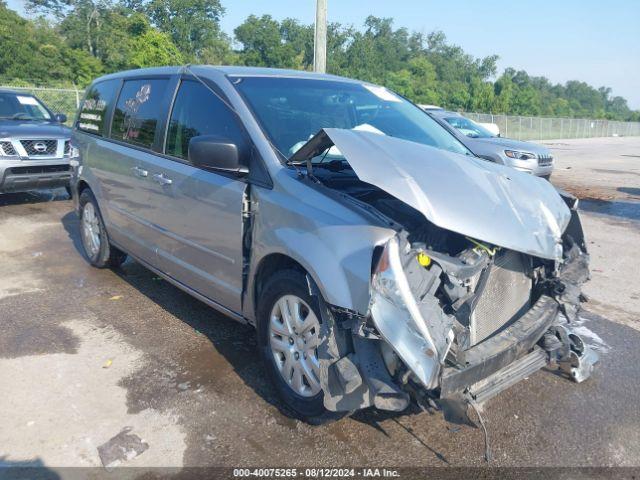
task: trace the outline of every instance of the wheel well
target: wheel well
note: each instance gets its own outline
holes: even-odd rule
[[[282,254],[273,253],[268,255],[264,258],[261,261],[256,272],[254,284],[254,294],[253,298],[254,302],[254,310],[257,310],[258,302],[263,288],[267,280],[277,271],[288,269],[298,270],[304,274],[308,274],[303,266],[292,258]]]
[[[87,182],[83,180],[80,180],[78,183],[77,188],[78,196],[80,196],[85,189],[90,188]]]

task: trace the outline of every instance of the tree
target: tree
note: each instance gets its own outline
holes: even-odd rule
[[[434,66],[423,56],[411,59],[409,62],[409,68],[390,73],[385,83],[388,87],[406,97],[410,98],[417,103],[424,104],[440,104],[442,99],[440,95]]]
[[[157,66],[181,64],[183,61],[182,55],[178,49],[173,43],[168,34],[152,29],[148,29],[145,33],[133,39],[131,43],[131,49],[132,54],[129,61],[130,66],[134,68],[140,68]]]
[[[308,68],[312,59],[312,31],[307,27],[300,26],[296,20],[286,19],[281,23],[274,19],[269,15],[258,16],[250,15],[243,23],[234,30],[236,40],[242,44],[242,49],[240,53],[241,63],[246,65],[263,66],[278,68]]]
[[[145,3],[139,0],[136,4],[129,4],[137,11],[141,11],[149,15],[152,25],[156,26],[161,32],[167,33],[175,44],[185,57],[197,61],[208,51],[215,48],[220,53],[221,41],[229,43],[227,38],[221,31],[219,22],[225,11],[219,0],[151,0]]]
[[[31,22],[23,19],[13,11],[6,8],[4,4],[0,3],[0,69],[0,76],[10,80],[23,79],[30,83],[52,84],[71,83],[83,84],[89,79],[99,75],[102,71],[101,63],[95,61],[87,53],[69,48],[55,31],[45,22],[41,20]]]
[[[102,19],[103,13],[111,7],[109,0],[25,0],[26,10],[52,16],[68,25],[67,32],[71,41],[71,45],[75,44],[75,48],[84,48],[92,55],[96,56],[97,42],[103,24]]]

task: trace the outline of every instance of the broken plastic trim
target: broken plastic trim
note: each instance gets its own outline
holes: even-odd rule
[[[310,294],[317,297],[322,321],[320,327],[320,343],[318,350],[320,365],[320,380],[324,394],[323,402],[328,411],[353,411],[371,406],[387,411],[402,411],[408,407],[410,400],[409,395],[400,389],[391,377],[384,363],[379,346],[380,339],[375,335],[360,335],[365,318],[355,312],[328,304],[324,300],[312,278],[307,274],[307,281]]]
[[[426,388],[432,389],[437,387],[441,360],[445,358],[453,339],[453,331],[450,327],[448,332],[443,332],[443,341],[437,342],[421,313],[405,275],[400,258],[398,237],[393,237],[385,246],[372,278],[371,318],[381,335]]]

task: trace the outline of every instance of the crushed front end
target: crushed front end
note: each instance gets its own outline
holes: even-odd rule
[[[353,410],[373,405],[380,409],[401,411],[413,400],[422,405],[438,403],[449,421],[468,423],[466,413],[468,404],[480,404],[543,367],[557,368],[578,383],[589,377],[598,358],[594,351],[571,329],[584,299],[579,287],[589,278],[587,252],[578,215],[572,200],[566,199],[572,208],[570,221],[562,237],[562,261],[549,260],[502,248],[459,235],[434,229],[426,234],[402,231],[379,249],[372,267],[370,312],[364,316],[323,304],[325,320],[321,371],[325,387],[325,405],[332,410]],[[446,242],[438,241],[438,236],[445,234]]]
[[[323,129],[291,157],[291,165],[306,165],[307,179],[318,188],[339,192],[338,196],[358,210],[375,214],[372,220],[396,233],[374,250],[371,268],[369,305],[366,313],[324,304],[320,297],[323,320],[321,328],[320,373],[327,410],[351,411],[369,406],[396,411],[405,409],[413,399],[421,404],[439,401],[448,419],[459,419],[469,404],[476,406],[543,367],[558,367],[577,383],[589,377],[598,357],[572,329],[584,297],[579,288],[589,278],[587,250],[574,196],[556,190],[550,183],[497,165],[401,139],[363,131]]]

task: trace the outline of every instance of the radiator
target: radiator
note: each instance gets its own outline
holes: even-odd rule
[[[532,284],[532,279],[526,276],[526,267],[524,255],[510,250],[500,250],[497,255],[488,276],[485,287],[470,317],[470,339],[472,345],[479,343],[495,334],[516,320],[530,308],[530,303]]]

